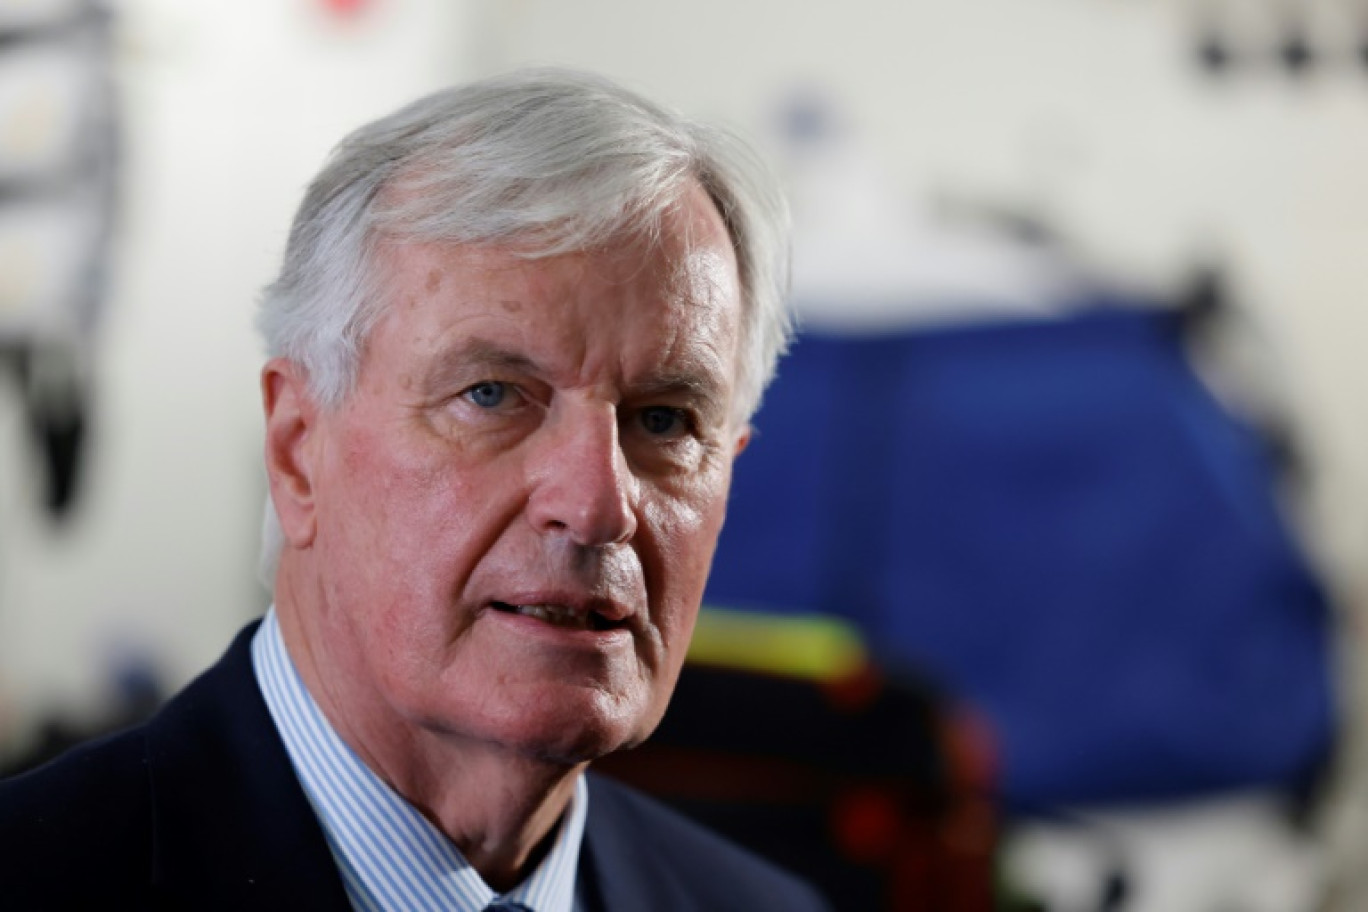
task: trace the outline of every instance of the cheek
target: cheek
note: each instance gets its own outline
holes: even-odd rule
[[[388,667],[414,653],[413,642],[431,647],[451,639],[451,625],[459,622],[451,608],[473,563],[481,541],[480,505],[472,495],[478,490],[450,460],[371,434],[357,434],[338,450],[330,485],[319,492],[319,539],[332,593],[329,602],[349,614],[370,645]]]
[[[724,520],[731,475],[731,461],[710,454],[706,460],[703,469],[689,478],[675,480],[668,486],[657,488],[649,499],[644,512],[650,525],[660,536],[693,547],[697,544],[707,545],[704,549],[709,557]]]
[[[459,452],[423,439],[408,429],[387,435],[377,429],[378,425],[360,428],[350,435],[338,461],[336,494],[348,507],[347,523],[356,533],[369,533],[379,554],[389,551],[395,543],[433,543],[448,540],[452,530],[460,530],[459,516],[468,519],[478,511],[478,493],[492,494],[493,488],[479,477],[478,467],[466,465]]]
[[[649,503],[643,513],[654,537],[660,588],[655,594],[660,624],[673,643],[682,634],[687,641],[705,587],[717,539],[725,516],[726,496],[726,474],[694,486],[680,495]]]
[[[648,504],[643,513],[657,543],[661,559],[665,566],[681,584],[699,573],[699,568],[708,566],[717,535],[720,531],[723,509],[705,499],[693,498],[669,498]]]

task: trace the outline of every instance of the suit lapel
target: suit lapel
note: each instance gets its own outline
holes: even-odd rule
[[[148,761],[154,808],[154,882],[172,906],[202,909],[309,910],[351,909],[321,828],[297,779],[259,691],[251,664],[250,643],[256,624],[241,632],[222,660],[171,702],[148,727]]]
[[[648,909],[654,912],[689,912],[694,908],[667,859],[663,857],[653,838],[650,824],[637,819],[635,808],[622,801],[614,784],[590,773],[589,809],[578,875],[584,882],[583,895],[591,912],[637,912]]]

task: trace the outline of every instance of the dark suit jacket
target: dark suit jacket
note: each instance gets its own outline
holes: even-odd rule
[[[221,661],[181,692],[150,723],[77,749],[39,770],[0,783],[0,906],[11,911],[80,909],[350,910],[337,868],[256,685],[249,654],[252,626],[240,633]],[[592,777],[589,812],[579,868],[583,892],[595,912],[714,912],[718,910],[796,912],[826,908],[804,885],[640,795],[601,777]]]

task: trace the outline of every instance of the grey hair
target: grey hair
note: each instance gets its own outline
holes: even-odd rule
[[[688,120],[600,76],[562,69],[529,69],[434,93],[353,132],[338,145],[306,193],[291,228],[280,274],[264,292],[257,321],[270,357],[287,357],[305,368],[313,397],[326,408],[340,404],[354,385],[366,339],[387,305],[375,256],[379,241],[508,245],[530,259],[604,246],[630,236],[657,237],[662,218],[696,182],[710,195],[727,228],[737,257],[743,309],[733,417],[742,424],[753,415],[793,332],[787,307],[789,215],[775,177],[744,141],[730,132]],[[283,536],[268,502],[263,548],[262,578],[270,585]]]

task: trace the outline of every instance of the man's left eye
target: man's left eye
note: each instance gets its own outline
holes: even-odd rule
[[[688,425],[686,416],[682,409],[662,406],[644,408],[640,413],[640,421],[643,428],[650,435],[660,437],[676,437],[687,431]]]

